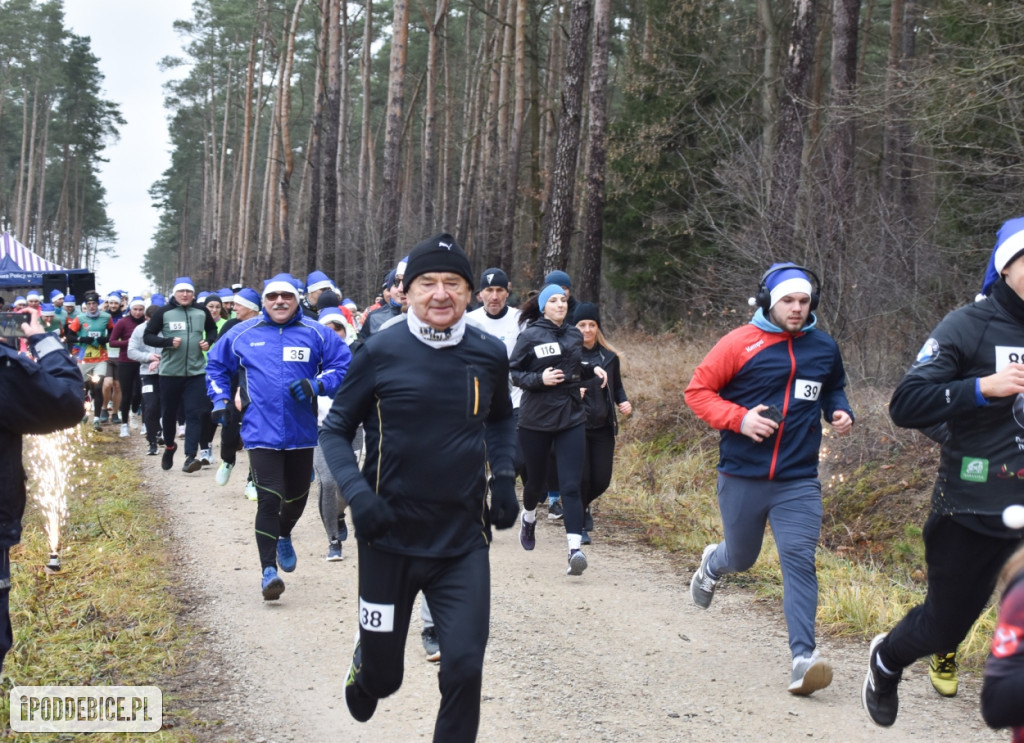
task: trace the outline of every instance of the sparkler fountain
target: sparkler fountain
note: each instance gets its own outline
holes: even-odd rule
[[[44,567],[52,573],[62,568],[59,553],[61,531],[67,519],[67,496],[68,462],[73,453],[81,449],[83,444],[78,426],[51,433],[51,434],[25,437],[24,462],[29,478],[29,493],[39,506],[44,518],[44,529],[49,543],[49,559]]]

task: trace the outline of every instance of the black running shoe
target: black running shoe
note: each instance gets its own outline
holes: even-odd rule
[[[361,657],[361,643],[359,634],[357,634],[351,662],[345,685],[345,693],[346,703],[352,717],[359,722],[366,722],[372,718],[377,705],[377,699],[369,696],[362,692],[356,681],[356,677],[361,671],[362,664]]]
[[[202,466],[199,460],[192,456],[188,456],[183,465],[182,471],[189,473],[193,473],[201,469]]]
[[[170,470],[173,465],[173,459],[178,445],[166,446],[162,458],[161,466],[163,470]]]
[[[158,452],[158,448],[156,443],[149,444],[147,455],[156,455]]]
[[[877,663],[878,647],[887,635],[883,633],[873,637],[869,650],[869,668],[862,689],[862,702],[865,709],[874,723],[880,726],[887,727],[893,725],[896,719],[898,711],[898,685],[901,679],[902,671],[894,676],[883,673],[878,667]]]

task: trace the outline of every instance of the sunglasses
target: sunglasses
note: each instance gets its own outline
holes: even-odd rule
[[[291,293],[274,292],[270,292],[265,295],[265,298],[271,301],[275,301],[282,300],[291,301],[295,299],[295,295]]]

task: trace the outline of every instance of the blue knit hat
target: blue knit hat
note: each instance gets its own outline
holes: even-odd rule
[[[542,289],[538,299],[538,305],[542,313],[543,313],[545,306],[552,296],[559,295],[565,296],[565,291],[559,284],[549,284]]]
[[[166,298],[161,293],[156,293],[151,296],[150,300],[150,304],[158,306],[166,306]]]
[[[561,287],[572,288],[572,283],[570,277],[566,272],[559,270],[553,270],[546,275],[544,279],[544,284],[555,284]]]

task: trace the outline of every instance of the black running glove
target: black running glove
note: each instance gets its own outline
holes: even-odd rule
[[[358,538],[372,541],[386,534],[396,522],[396,517],[393,511],[386,501],[368,487],[349,499],[348,503]]]
[[[490,517],[492,523],[498,530],[510,528],[515,525],[519,512],[519,504],[515,488],[515,474],[500,474],[493,477],[490,486],[491,498]]]

